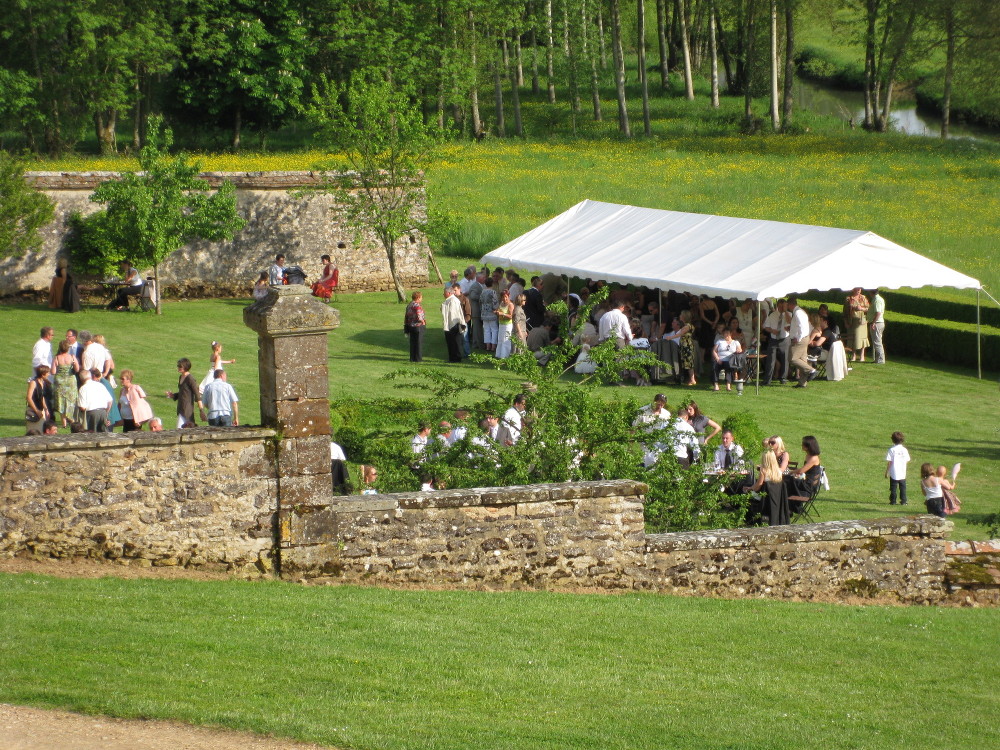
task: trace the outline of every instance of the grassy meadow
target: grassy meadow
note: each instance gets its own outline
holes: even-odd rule
[[[967,522],[999,509],[994,490],[1000,474],[1000,433],[997,428],[997,384],[993,377],[978,381],[973,372],[919,360],[897,360],[892,357],[891,327],[886,337],[890,362],[884,368],[862,363],[841,383],[816,381],[803,392],[790,386],[762,388],[760,396],[710,392],[707,376],[696,389],[675,385],[605,389],[605,397],[649,402],[656,391],[664,390],[671,405],[693,395],[707,414],[719,422],[736,410],[751,411],[765,431],[783,435],[797,460],[799,438],[807,433],[818,436],[831,483],[831,492],[821,494],[820,510],[824,520],[872,518],[906,513],[908,509],[888,506],[884,459],[892,430],[903,430],[912,456],[909,513],[923,511],[917,478],[920,462],[964,463],[958,494],[963,501],[963,512],[955,517],[955,538],[983,538],[985,530]],[[256,335],[242,324],[243,299],[166,302],[163,315],[120,313],[88,308],[74,316],[37,306],[0,306],[0,324],[10,331],[14,351],[28,353],[42,325],[54,325],[59,339],[69,326],[104,334],[119,368],[134,369],[156,412],[170,426],[175,404],[162,394],[176,385],[176,360],[184,355],[192,360],[198,380],[208,367],[211,340],[224,343],[224,357],[238,360],[226,370],[241,399],[241,420],[245,425],[259,422]],[[429,322],[424,364],[411,365],[401,323],[403,310],[392,293],[340,295],[341,326],[330,334],[330,368],[331,399],[373,399],[392,395],[425,398],[418,387],[379,380],[383,375],[401,368],[439,369],[513,392],[521,379],[483,364],[447,365],[440,319],[437,285],[425,289]],[[23,435],[22,412],[28,356],[0,362],[0,377],[9,385],[0,392],[0,435]],[[401,414],[400,424],[415,430],[416,424]]]
[[[0,701],[127,717],[164,718],[297,738],[343,748],[513,748],[738,748],[742,750],[993,747],[1000,743],[1000,697],[983,668],[1000,660],[1000,644],[990,635],[1000,626],[1000,609],[869,607],[680,598],[652,595],[575,595],[538,593],[428,592],[261,583],[133,580],[69,580],[25,575],[0,575],[0,608],[5,614],[0,646]]]

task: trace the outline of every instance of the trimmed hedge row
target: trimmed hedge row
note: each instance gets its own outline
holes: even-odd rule
[[[888,357],[899,355],[919,358],[936,362],[976,368],[977,362],[976,326],[949,321],[931,321],[911,316],[900,318],[891,318],[886,322],[885,345]],[[982,370],[1000,371],[1000,329],[982,326]]]
[[[925,298],[893,291],[883,291],[882,295],[886,302],[887,319],[892,322],[896,316],[902,314],[933,321],[949,321],[976,325],[976,308],[973,304]],[[838,313],[841,311],[847,292],[839,290],[811,291],[801,296],[805,299],[828,303],[832,312]],[[984,326],[1000,327],[1000,308],[996,307],[988,297],[983,296],[979,322]]]

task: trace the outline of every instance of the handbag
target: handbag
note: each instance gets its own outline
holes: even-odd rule
[[[34,410],[29,407],[26,407],[25,412],[25,420],[31,422],[35,422],[39,421],[43,418],[37,414]]]

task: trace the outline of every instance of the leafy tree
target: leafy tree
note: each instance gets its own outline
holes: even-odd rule
[[[359,238],[367,232],[374,233],[384,248],[399,302],[406,300],[397,265],[396,245],[399,239],[421,229],[424,222],[421,207],[425,194],[424,174],[439,133],[437,129],[424,123],[421,112],[408,95],[388,80],[382,72],[369,69],[354,74],[347,85],[341,86],[324,81],[314,92],[315,103],[307,110],[308,117],[319,129],[319,137],[333,153],[342,155],[341,160],[333,165],[337,173],[329,172],[321,190],[334,194],[342,208],[344,216]]]
[[[25,165],[4,152],[0,150],[0,257],[19,256],[30,250],[35,250],[42,244],[38,230],[53,219],[54,213],[54,203],[46,196],[29,186],[24,179]]]
[[[644,468],[642,442],[650,438],[632,427],[640,405],[634,398],[602,399],[599,390],[625,366],[636,368],[652,363],[648,353],[616,351],[610,341],[591,349],[590,357],[602,365],[591,378],[567,378],[576,351],[565,325],[560,333],[563,343],[546,348],[551,358],[543,368],[532,353],[521,351],[504,360],[474,354],[478,360],[515,373],[529,385],[525,428],[516,444],[502,447],[477,438],[481,433],[477,422],[490,414],[502,418],[517,392],[495,389],[445,373],[405,370],[386,376],[400,387],[409,383],[430,397],[425,401],[397,398],[360,403],[355,400],[334,405],[337,440],[356,461],[378,465],[380,491],[411,491],[418,488],[423,477],[432,477],[449,488],[456,488],[629,478],[649,484],[646,508],[647,528],[651,531],[715,528],[737,524],[745,513],[742,498],[731,498],[720,491],[727,478],[704,475],[701,463],[684,469],[669,448],[650,469]],[[455,414],[459,408],[468,410],[466,437],[449,447],[433,439],[421,457],[413,455],[410,440],[420,420],[436,426],[442,419],[456,425]],[[741,416],[741,435],[759,434],[751,416]],[[656,439],[671,446],[675,435],[671,426]],[[564,316],[566,306],[558,304],[549,311]],[[413,423],[400,426],[400,413]],[[578,318],[582,326],[587,311]]]
[[[107,205],[105,210],[88,218],[87,223],[97,226],[105,248],[114,247],[137,266],[152,266],[158,283],[158,265],[169,255],[189,242],[199,238],[214,241],[230,239],[245,223],[236,211],[235,188],[227,180],[213,194],[209,184],[198,177],[200,170],[199,162],[190,163],[184,154],[168,155],[173,136],[169,130],[162,130],[159,120],[154,118],[151,122],[148,142],[138,155],[142,172],[127,172],[98,186],[91,197],[92,201]],[[157,295],[157,314],[162,313]]]

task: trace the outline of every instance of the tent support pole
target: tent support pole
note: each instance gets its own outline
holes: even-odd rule
[[[977,363],[978,379],[982,380],[981,349],[981,333],[980,310],[980,301],[981,297],[980,290],[977,289],[977,313],[976,317],[977,331]]]
[[[757,362],[755,382],[755,395],[759,396],[760,390],[760,370],[762,362],[760,355],[761,353],[761,319],[762,307],[760,301],[757,299],[757,319],[756,342]]]

